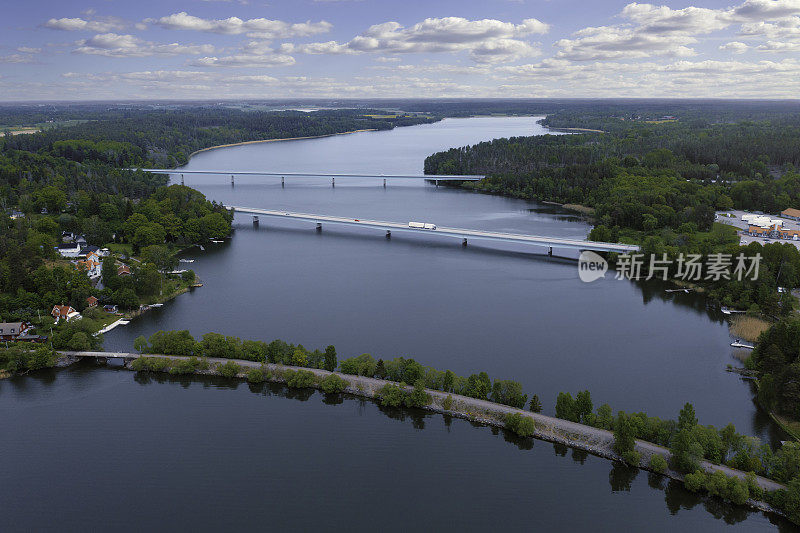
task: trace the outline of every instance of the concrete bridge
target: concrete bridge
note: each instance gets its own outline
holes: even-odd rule
[[[139,170],[144,172],[160,174],[181,175],[181,184],[184,184],[184,174],[197,174],[230,175],[232,184],[234,184],[236,175],[247,175],[277,177],[281,177],[281,184],[285,185],[285,178],[330,178],[333,187],[337,178],[351,179],[356,178],[372,178],[383,179],[383,186],[386,187],[387,180],[400,179],[412,179],[432,181],[438,186],[438,181],[478,181],[484,178],[484,175],[445,175],[423,174],[380,174],[358,173],[318,173],[312,172],[308,173],[288,172],[260,171],[202,170],[132,168],[127,170]]]
[[[551,256],[553,248],[558,248],[606,252],[629,253],[639,251],[639,246],[633,245],[551,237],[443,227],[432,224],[425,224],[431,227],[412,227],[407,223],[390,222],[316,214],[301,213],[236,206],[225,206],[237,213],[252,215],[254,224],[258,224],[260,216],[312,222],[316,224],[316,230],[321,231],[323,223],[379,229],[385,231],[387,238],[391,238],[392,232],[404,232],[461,238],[463,247],[467,245],[468,239],[534,245],[548,248],[548,252]]]

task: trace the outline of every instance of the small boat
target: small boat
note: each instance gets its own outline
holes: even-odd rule
[[[216,244],[223,243],[225,242],[222,240],[216,240],[212,239],[211,242]]]
[[[203,251],[206,249],[201,245],[199,245],[200,250]]]
[[[196,260],[192,259],[179,259],[179,262],[186,263],[192,263]]]
[[[162,303],[154,303],[156,304],[151,304],[151,306],[149,307],[156,308],[163,307],[164,304]]]
[[[729,345],[732,347],[737,348],[753,349],[756,347],[751,345],[745,344],[737,340]]]
[[[678,289],[666,289],[665,292],[668,293],[673,293],[677,292],[690,293],[692,289],[686,288],[680,288]]]
[[[720,311],[724,314],[729,315],[736,313],[745,313],[745,311],[732,309],[726,307],[722,307]]]

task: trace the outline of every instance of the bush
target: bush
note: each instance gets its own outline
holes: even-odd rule
[[[413,391],[409,394],[405,400],[406,407],[416,407],[420,408],[430,404],[430,398],[425,389],[424,383],[422,380],[418,380],[414,385]]]
[[[387,407],[401,407],[405,402],[406,393],[400,386],[392,384],[388,384],[380,389],[379,394],[381,405]]]
[[[164,370],[170,366],[171,361],[167,358],[153,357],[140,357],[131,362],[131,368],[135,371],[150,371],[159,372]]]
[[[535,431],[535,425],[534,420],[530,417],[522,415],[518,413],[514,413],[506,416],[505,422],[506,424],[506,428],[522,437],[530,437],[534,435]]]
[[[666,471],[667,467],[667,461],[662,455],[658,454],[653,454],[650,459],[649,464],[651,470],[657,473],[662,474]]]
[[[200,363],[198,359],[194,357],[182,360],[179,361],[170,368],[169,372],[174,375],[183,374],[193,374],[196,370]]]
[[[228,378],[232,378],[237,377],[241,370],[241,366],[232,361],[229,361],[224,364],[218,366],[218,370],[220,374],[224,377]]]
[[[444,399],[443,404],[443,408],[446,410],[451,410],[453,403],[453,399],[451,394],[448,394],[446,398]]]
[[[692,492],[697,492],[704,488],[706,483],[706,474],[699,470],[693,473],[689,473],[685,475],[684,481],[684,485],[686,489]]]
[[[339,393],[345,390],[348,385],[348,381],[335,374],[330,374],[321,380],[320,385],[323,392],[331,394],[332,393]]]
[[[247,378],[248,382],[255,383],[261,383],[267,380],[267,373],[265,369],[259,368],[253,368],[247,371]]]
[[[313,372],[304,370],[299,370],[297,371],[287,371],[285,374],[287,386],[294,388],[308,388],[313,387],[316,382],[316,377]]]
[[[624,462],[631,466],[638,467],[641,461],[641,457],[640,453],[634,450],[628,450],[623,453],[622,456]]]

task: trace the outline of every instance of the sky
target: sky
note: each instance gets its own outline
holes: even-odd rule
[[[159,0],[16,0],[5,2],[0,21],[0,101],[65,100],[337,98],[487,98],[700,97],[707,98],[798,98],[800,94],[800,0],[762,0],[637,3],[609,0]]]

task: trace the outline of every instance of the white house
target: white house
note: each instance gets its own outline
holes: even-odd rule
[[[81,249],[80,245],[76,242],[70,243],[58,245],[56,248],[58,252],[62,257],[69,258],[77,258],[81,253]]]

